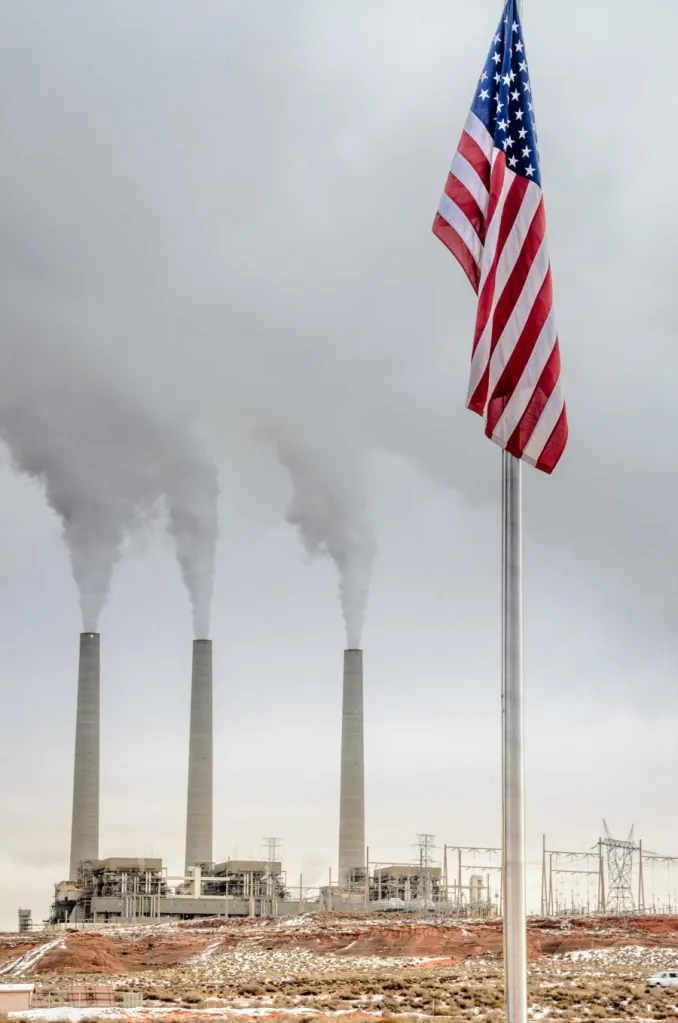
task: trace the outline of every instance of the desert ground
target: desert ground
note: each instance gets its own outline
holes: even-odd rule
[[[97,1018],[185,1020],[255,1017],[310,1023],[314,1019],[419,1019],[497,1021],[504,1019],[500,922],[425,921],[403,916],[352,917],[337,913],[280,919],[226,920],[78,931],[0,934],[0,983],[35,983],[37,1007],[15,1017],[27,1019],[74,1020]],[[530,920],[528,941],[530,961],[529,996],[531,1019],[570,1020],[672,1020],[678,1018],[678,990],[647,989],[643,980],[654,972],[678,968],[678,917]],[[79,992],[99,990],[106,984],[113,1004],[108,1007],[73,1008]],[[134,993],[142,1007],[124,1008]]]

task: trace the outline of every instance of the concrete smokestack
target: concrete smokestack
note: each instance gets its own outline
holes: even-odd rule
[[[69,879],[76,881],[79,863],[83,860],[99,859],[99,781],[100,707],[100,635],[95,633],[82,633],[80,639],[73,796],[72,827]]]
[[[186,869],[197,863],[211,863],[213,858],[213,742],[212,705],[212,642],[208,640],[195,640],[193,644],[188,783],[186,846]]]
[[[361,650],[349,649],[344,652],[341,768],[339,849],[339,879],[342,884],[347,883],[353,870],[363,871],[365,867],[364,757],[363,718],[363,654]]]

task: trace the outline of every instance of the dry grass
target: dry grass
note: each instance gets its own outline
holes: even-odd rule
[[[211,1023],[229,1019],[229,1007],[247,1005],[282,1012],[296,1008],[300,1013],[279,1016],[276,1023],[329,1023],[325,1012],[344,1011],[369,1019],[369,1013],[384,1013],[377,1023],[420,1023],[423,1016],[437,1023],[504,1023],[503,971],[500,959],[489,957],[469,959],[457,965],[411,968],[384,961],[383,970],[361,964],[358,973],[354,961],[341,962],[342,969],[337,969],[336,962],[321,973],[306,966],[302,972],[284,974],[278,969],[243,976],[206,970],[201,977],[182,975],[175,969],[158,969],[143,975],[120,977],[119,989],[142,991],[148,1005],[194,1009],[197,1019],[209,1019],[199,1011],[208,1007],[224,1013],[209,1017]],[[651,972],[645,959],[636,959],[621,948],[608,959],[544,958],[530,964],[529,1003],[538,1015],[546,1014],[550,1023],[615,1023],[639,1020],[678,1020],[678,990],[646,989],[642,978]]]
[[[437,1022],[471,1020],[496,1023],[503,1019],[503,984],[500,970],[495,964],[484,973],[479,969],[471,977],[463,966],[427,972],[425,976],[412,971],[381,977],[374,974],[278,979],[264,983],[232,985],[210,993],[229,1005],[236,1001],[278,1009],[304,1007],[318,1011],[383,1012],[381,1023],[393,1020],[402,1023],[409,1018],[433,1017]],[[676,1019],[677,993],[661,989],[646,990],[643,982],[617,974],[601,979],[585,976],[551,977],[546,961],[531,979],[529,990],[530,1004],[549,1011],[550,1018],[570,1022],[575,1020],[596,1021],[649,1019],[658,1021]],[[177,992],[177,1000],[190,1005],[191,994]],[[293,1016],[289,1022],[300,1023],[300,1016]]]

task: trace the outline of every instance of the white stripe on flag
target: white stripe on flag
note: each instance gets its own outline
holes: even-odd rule
[[[489,204],[489,193],[484,183],[470,163],[461,153],[457,152],[453,160],[450,173],[459,180],[468,190],[476,201],[483,215],[486,216]]]
[[[540,203],[542,193],[538,186],[529,186],[525,194],[521,207],[498,260],[491,311],[484,330],[473,355],[469,391],[469,397],[473,394],[485,371],[488,359],[496,309],[497,305],[522,250],[522,246]],[[506,196],[502,192],[503,200],[501,209],[497,208],[485,245],[483,261],[483,274],[487,265],[491,268],[490,251],[496,251],[497,237]],[[515,173],[507,171],[507,176],[511,175],[510,182],[504,182],[507,192],[515,177]]]
[[[546,277],[550,264],[548,245],[545,237],[531,266],[521,294],[513,309],[502,334],[495,347],[490,360],[490,366],[487,401],[491,398],[493,392],[524,329],[537,297]]]
[[[482,273],[479,294],[482,290],[494,262],[498,241],[498,237],[505,204],[508,192],[516,176],[514,172],[507,169],[504,174],[501,192],[491,220],[487,225],[484,251]]]
[[[518,384],[511,396],[493,433],[493,438],[503,445],[508,442],[521,420],[534,394],[537,384],[553,350],[557,337],[554,312],[551,310]]]
[[[448,196],[444,194],[441,199],[439,207],[439,213],[448,224],[454,228],[470,252],[476,264],[480,266],[482,254],[482,244],[473,226],[460,208]]]
[[[468,116],[464,129],[469,136],[474,139],[489,161],[491,162],[494,145],[493,138],[481,120],[471,111]]]
[[[504,178],[501,195],[487,231],[484,245],[479,293],[482,296],[493,262],[498,240],[500,225],[507,194],[515,175],[513,172],[507,171]],[[489,354],[494,308],[494,298],[490,314],[485,328],[479,340],[472,357],[467,402],[469,403],[478,386],[487,366]]]
[[[531,437],[524,450],[523,459],[536,466],[550,437],[558,422],[564,406],[564,398],[560,382],[559,380],[546,405]]]
[[[497,303],[514,269],[541,201],[542,194],[541,190],[536,184],[530,183],[523,198],[519,212],[508,236],[497,264],[497,268],[492,316],[494,316]]]

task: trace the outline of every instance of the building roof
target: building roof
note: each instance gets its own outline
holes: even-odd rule
[[[256,873],[267,874],[270,870],[275,874],[281,873],[282,865],[280,861],[272,861],[264,860],[260,861],[248,860],[228,860],[214,865],[215,875],[222,876],[226,874],[237,873]]]
[[[98,868],[108,869],[115,871],[146,871],[157,872],[163,869],[162,858],[114,857],[110,857],[96,862]]]
[[[424,871],[432,878],[440,878],[441,874],[441,867],[431,867],[423,868],[418,864],[409,864],[399,865],[395,864],[375,869],[374,873],[374,877],[379,878],[392,877],[401,878],[416,877],[421,876]]]

